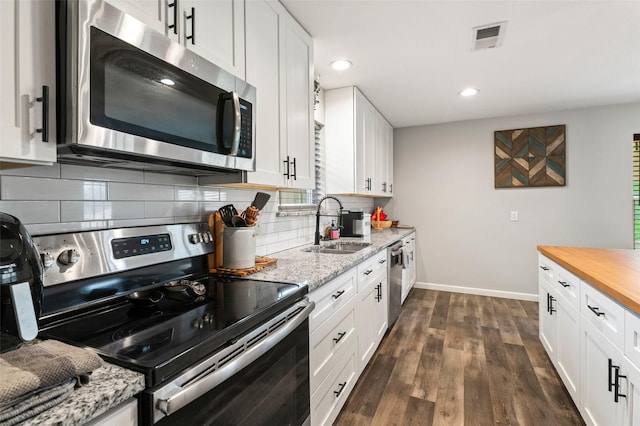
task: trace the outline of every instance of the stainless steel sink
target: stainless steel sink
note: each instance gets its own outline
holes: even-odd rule
[[[370,243],[363,243],[345,242],[340,243],[334,243],[329,245],[323,246],[313,246],[305,248],[301,251],[310,252],[332,254],[352,254],[371,245]]]

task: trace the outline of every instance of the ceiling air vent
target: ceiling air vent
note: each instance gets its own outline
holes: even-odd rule
[[[472,50],[478,50],[497,47],[501,46],[506,26],[506,21],[477,27],[473,28]]]

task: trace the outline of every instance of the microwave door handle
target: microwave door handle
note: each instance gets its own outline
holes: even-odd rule
[[[235,156],[238,152],[240,139],[241,119],[239,97],[236,91],[225,93],[219,95],[217,110],[217,133],[218,139],[217,143],[222,152],[222,153]],[[225,126],[225,108],[227,101],[232,101],[234,110],[233,113],[233,126],[232,124],[233,133],[228,137],[229,141],[225,140],[226,132],[224,132]]]

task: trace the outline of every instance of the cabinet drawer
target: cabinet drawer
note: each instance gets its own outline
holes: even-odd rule
[[[357,276],[355,268],[336,278],[330,282],[315,290],[309,294],[309,299],[315,302],[316,306],[309,318],[309,322],[310,330],[313,330],[319,326],[333,314],[349,301],[357,293],[357,284],[356,282]]]
[[[636,366],[640,368],[640,318],[635,313],[625,310],[624,349],[625,354]]]
[[[356,383],[357,379],[357,360],[355,340],[353,341],[327,376],[315,393],[312,393],[311,400],[311,425],[331,425],[337,417],[341,409]]]
[[[593,325],[606,337],[622,352],[624,349],[624,333],[625,309],[610,298],[585,282],[581,282],[581,303],[580,310],[581,314],[587,321]]]
[[[387,255],[386,251],[382,251],[359,264],[357,268],[358,274],[358,291],[363,291],[378,275],[378,271],[387,270]]]
[[[560,266],[556,266],[556,272],[554,275],[554,286],[560,295],[565,298],[568,303],[578,309],[580,309],[580,298],[581,280],[573,274]]]
[[[356,327],[355,298],[353,298],[326,321],[313,331],[310,335],[310,356],[309,354],[311,394],[313,394],[323,380],[336,364],[336,361],[356,339]]]
[[[541,281],[543,280],[549,284],[553,284],[554,280],[554,274],[557,267],[557,264],[541,254],[539,254],[539,280]]]

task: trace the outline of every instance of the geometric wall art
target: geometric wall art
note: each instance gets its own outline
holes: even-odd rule
[[[508,188],[558,186],[566,186],[566,125],[555,125],[542,127],[494,131],[495,188]]]

